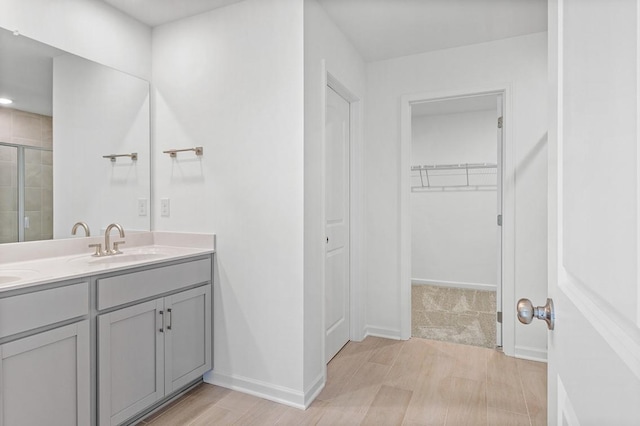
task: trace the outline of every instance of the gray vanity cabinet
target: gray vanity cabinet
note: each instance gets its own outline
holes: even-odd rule
[[[159,299],[115,311],[98,317],[98,378],[99,394],[98,405],[100,425],[116,425],[143,410],[164,397],[164,345],[162,333],[162,320],[163,300]]]
[[[100,294],[104,294],[102,301],[111,300],[109,287],[117,288],[119,300],[127,303],[126,292],[135,298],[146,292],[145,288],[167,291],[174,293],[98,315],[98,416],[100,426],[121,424],[175,392],[198,379],[211,368],[211,286],[210,259],[206,259],[169,266],[98,280],[98,303],[100,307]],[[192,286],[185,290],[180,290],[184,286]],[[173,282],[175,286],[169,285],[168,280]]]
[[[88,313],[88,283],[84,282],[50,289],[0,298],[0,341],[5,342],[0,345],[0,426],[32,426],[49,425],[53,426],[86,425],[91,424],[90,403],[91,372],[90,365],[90,321],[85,317]]]
[[[53,426],[84,425],[90,424],[89,394],[90,386],[89,345],[89,320],[84,321],[43,332],[24,338],[0,345],[0,391],[2,397],[0,426],[37,426],[44,425]]]
[[[179,389],[203,375],[207,371],[212,368],[211,361],[211,298],[210,287],[209,285],[182,292],[165,298],[165,314],[166,323],[164,335],[165,351],[165,393],[169,394]]]

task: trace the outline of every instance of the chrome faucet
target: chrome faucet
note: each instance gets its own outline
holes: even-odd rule
[[[90,231],[88,225],[84,222],[79,222],[75,223],[71,231],[72,235],[76,235],[76,232],[79,227],[81,227],[83,228],[85,232],[85,236],[88,237],[90,236]]]
[[[124,230],[121,225],[115,223],[111,223],[106,229],[105,234],[105,246],[104,253],[107,255],[113,255],[122,253],[118,248],[119,245],[125,243],[125,241],[117,241],[113,243],[113,248],[110,247],[110,233],[113,228],[117,228],[119,232],[120,238],[124,238],[125,236]]]

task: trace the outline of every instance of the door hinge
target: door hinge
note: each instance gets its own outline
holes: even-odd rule
[[[502,215],[500,214],[498,215],[497,216],[497,224],[498,226],[502,226]]]
[[[497,322],[501,324],[502,324],[502,313],[503,312],[499,311],[497,313]]]
[[[502,116],[498,118],[498,128],[501,129],[503,128],[503,118]]]

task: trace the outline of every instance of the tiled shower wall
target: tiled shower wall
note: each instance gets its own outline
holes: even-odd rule
[[[25,229],[25,241],[48,239],[53,237],[53,176],[52,153],[52,117],[36,114],[4,107],[0,107],[0,143],[8,143],[25,147],[25,215],[28,219],[29,227]],[[0,145],[0,243],[18,241],[18,226],[17,147]]]

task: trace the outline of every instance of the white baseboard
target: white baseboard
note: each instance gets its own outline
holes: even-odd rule
[[[369,326],[365,326],[365,338],[368,336],[372,336],[391,339],[396,340],[402,340],[400,330],[379,327]]]
[[[303,410],[306,408],[306,403],[312,401],[312,398],[307,398],[303,392],[288,388],[240,376],[223,374],[213,371],[209,371],[204,376],[205,382],[272,401]],[[319,384],[317,382],[310,388],[310,392],[319,392],[324,384],[321,376]]]
[[[412,284],[419,285],[429,285],[443,287],[447,287],[468,289],[490,291],[496,291],[496,285],[494,284],[475,283],[461,282],[451,281],[433,280],[413,278],[411,280]]]
[[[304,405],[304,409],[308,408],[315,399],[323,389],[325,385],[326,381],[324,373],[318,376],[307,390],[305,390]]]
[[[516,345],[515,350],[514,357],[534,361],[543,362],[547,363],[547,350],[545,349],[536,348]]]

